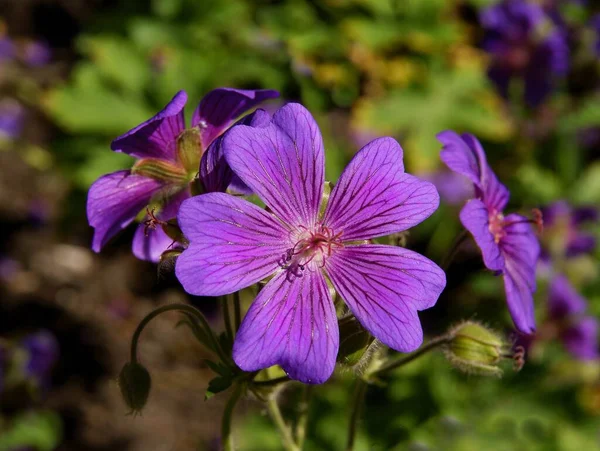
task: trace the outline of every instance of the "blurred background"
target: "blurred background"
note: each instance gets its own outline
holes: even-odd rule
[[[90,250],[92,232],[85,215],[86,190],[99,176],[133,164],[127,155],[110,152],[110,141],[158,112],[180,88],[189,92],[188,116],[205,93],[218,86],[279,89],[282,101],[300,101],[315,115],[326,141],[328,179],[334,181],[354,153],[371,138],[394,135],[404,148],[407,171],[435,182],[443,199],[438,212],[407,235],[408,246],[441,263],[461,229],[457,214],[469,194],[467,185],[442,168],[435,134],[447,128],[479,136],[493,168],[511,191],[510,210],[523,212],[542,207],[546,217],[536,297],[538,336],[525,342],[513,333],[500,279],[485,270],[475,246],[464,246],[447,269],[449,283],[437,306],[421,315],[427,335],[441,333],[462,319],[479,320],[527,348],[527,365],[517,374],[508,366],[502,379],[467,376],[450,367],[442,353],[434,353],[402,369],[368,393],[356,449],[369,450],[600,450],[600,370],[597,333],[600,310],[599,249],[600,159],[600,6],[591,0],[498,1],[486,0],[201,0],[0,0],[0,450],[207,450],[219,448],[219,424],[225,395],[203,400],[211,372],[203,362],[208,355],[184,328],[175,329],[177,314],[160,316],[144,333],[139,354],[153,376],[153,391],[142,417],[128,416],[114,379],[127,359],[130,335],[145,314],[165,302],[190,302],[202,308],[217,329],[222,327],[214,299],[187,297],[170,272],[134,258],[130,250],[133,227],[118,236],[98,255]],[[308,427],[307,450],[343,449],[348,421],[352,374],[349,370],[315,389]],[[279,450],[279,439],[259,403],[244,401],[238,407],[235,424],[237,443],[242,450]],[[293,412],[300,399],[297,385],[283,393],[283,407]],[[570,298],[578,307],[561,310]]]

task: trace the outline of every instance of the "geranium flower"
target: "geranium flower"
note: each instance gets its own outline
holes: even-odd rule
[[[90,188],[88,196],[87,212],[90,225],[95,228],[92,249],[97,252],[118,232],[131,223],[146,206],[153,205],[150,210],[159,209],[155,216],[152,211],[150,221],[167,221],[175,217],[181,203],[195,191],[225,191],[232,180],[233,174],[224,164],[220,143],[216,138],[224,132],[237,117],[267,99],[277,97],[278,92],[270,90],[238,90],[227,88],[219,88],[208,93],[193,113],[191,128],[186,129],[183,110],[188,98],[184,90],[177,93],[165,108],[155,116],[116,139],[111,146],[112,150],[126,153],[138,159],[131,170],[118,171],[99,178]],[[142,260],[158,261],[161,255],[174,241],[160,228],[153,228],[142,222],[136,231],[133,243],[133,253]],[[246,118],[247,123],[257,126],[268,122],[268,114],[262,111]]]
[[[322,137],[315,121],[305,108],[297,104],[288,104],[277,111],[269,125],[263,128],[237,126],[225,136],[223,147],[228,164],[267,206],[267,211],[245,200],[223,193],[211,193],[193,197],[183,203],[178,216],[179,223],[190,244],[176,262],[176,274],[186,291],[195,295],[216,296],[234,292],[272,276],[251,306],[235,338],[233,357],[238,366],[248,372],[280,364],[291,378],[308,383],[323,383],[333,373],[339,344],[339,334],[335,308],[329,290],[327,278],[363,326],[386,345],[403,352],[413,351],[421,344],[423,335],[417,311],[432,307],[445,286],[445,274],[437,265],[421,255],[403,248],[369,243],[370,239],[406,230],[430,216],[438,208],[439,198],[434,186],[404,172],[402,148],[392,138],[380,138],[369,143],[353,158],[332,191],[324,211],[320,213],[324,184],[324,153]]]
[[[556,275],[552,280],[549,287],[549,317],[550,323],[555,325],[557,334],[568,351],[576,358],[582,360],[592,360],[599,357],[598,348],[598,319],[585,314],[587,309],[587,302],[573,287],[564,275]]]
[[[593,252],[597,245],[596,238],[593,233],[585,231],[584,226],[588,223],[598,221],[599,215],[598,210],[592,207],[573,207],[567,201],[561,200],[553,203],[547,206],[542,209],[544,220],[545,235],[549,237],[547,249],[548,253],[557,258],[572,257],[591,252]]]
[[[505,0],[483,10],[480,17],[484,33],[483,48],[493,57],[487,74],[502,96],[508,100],[511,80],[522,79],[524,83],[524,97],[527,104],[534,107],[543,102],[552,91],[556,79],[565,75],[569,65],[569,50],[565,33],[558,27],[554,25],[550,16],[546,13],[541,5],[525,0]]]
[[[474,136],[467,134],[459,135],[452,131],[444,131],[436,136],[443,145],[441,160],[452,170],[467,177],[473,182],[476,198],[469,200],[460,212],[460,219],[465,228],[472,234],[482,253],[485,266],[489,269],[503,275],[508,306],[515,325],[522,333],[532,333],[535,329],[534,307],[532,293],[536,290],[535,270],[540,250],[539,242],[530,224],[539,221],[539,217],[533,220],[514,213],[504,216],[503,211],[509,199],[509,191],[498,179],[487,163],[483,148]]]

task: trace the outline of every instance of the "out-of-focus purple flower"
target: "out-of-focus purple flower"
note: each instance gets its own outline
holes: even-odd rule
[[[15,47],[14,43],[10,38],[6,37],[0,37],[0,64],[4,62],[10,61],[14,58],[15,54]]]
[[[470,134],[459,135],[452,131],[444,131],[436,136],[443,145],[441,160],[452,170],[469,178],[473,184],[475,192],[475,198],[468,201],[459,214],[463,225],[473,236],[482,253],[485,266],[489,269],[503,275],[508,307],[515,325],[520,332],[528,334],[535,331],[534,305],[532,294],[536,288],[535,270],[540,250],[540,245],[530,223],[535,221],[514,213],[504,216],[503,211],[509,199],[509,191],[498,179],[487,163],[484,151],[478,140]]]
[[[594,235],[582,229],[585,223],[599,221],[599,214],[598,209],[591,207],[582,207],[574,208],[567,201],[561,200],[543,208],[542,210],[544,219],[545,236],[547,245],[545,251],[545,256],[573,257],[585,253],[591,252],[597,247],[596,239]]]
[[[541,5],[525,0],[505,0],[483,10],[480,17],[484,32],[483,48],[493,57],[488,74],[502,96],[508,100],[511,81],[518,79],[524,82],[524,95],[526,103],[534,107],[543,102],[552,91],[556,79],[565,75],[569,65],[569,51],[566,37],[563,30],[553,24]]]
[[[32,67],[41,67],[47,65],[50,61],[52,57],[52,51],[50,47],[46,43],[39,41],[29,41],[24,44],[23,49],[23,53],[22,58],[24,63]]]
[[[437,265],[419,254],[403,248],[365,243],[369,239],[403,231],[423,221],[437,209],[440,199],[434,186],[404,172],[402,148],[391,137],[373,140],[355,155],[332,191],[323,214],[320,210],[324,185],[324,152],[322,138],[314,117],[300,104],[288,104],[277,111],[268,127],[236,126],[225,136],[223,146],[226,159],[233,170],[269,208],[264,210],[245,200],[223,193],[209,193],[186,200],[179,211],[178,221],[190,244],[177,260],[175,273],[187,292],[197,295],[215,296],[234,292],[273,275],[250,308],[235,339],[233,357],[238,366],[248,372],[279,364],[292,378],[308,383],[323,383],[333,373],[339,344],[339,334],[335,309],[326,280],[325,274],[361,324],[382,342],[394,349],[405,352],[414,350],[421,344],[423,335],[417,311],[432,307],[445,286],[445,274]]]
[[[435,185],[439,193],[442,200],[451,205],[457,205],[462,203],[474,196],[473,185],[463,176],[453,172],[440,170],[436,172],[427,174],[422,174],[421,177],[425,180],[429,181]]]
[[[160,210],[151,218],[147,218],[150,223],[141,223],[136,232],[133,243],[133,252],[138,258],[156,262],[174,241],[161,227],[156,228],[156,222],[165,222],[175,217],[182,202],[190,196],[192,188],[204,191],[225,191],[234,178],[223,157],[219,136],[229,127],[236,118],[265,100],[277,97],[278,92],[270,90],[239,90],[228,88],[220,88],[207,93],[193,114],[191,128],[186,129],[183,110],[187,100],[187,94],[181,90],[160,113],[116,139],[111,146],[112,150],[126,153],[138,159],[131,170],[118,171],[101,177],[90,187],[87,205],[87,214],[90,225],[95,228],[92,249],[97,252],[118,232],[130,224],[147,205]],[[250,125],[259,126],[268,122],[268,114],[260,110],[243,119]]]
[[[17,101],[10,99],[5,99],[0,102],[0,139],[16,139],[21,133],[23,128],[25,113],[24,107]]]
[[[551,322],[557,325],[559,337],[568,351],[575,357],[582,360],[591,360],[599,357],[598,348],[598,319],[585,314],[587,307],[587,302],[573,287],[564,275],[556,275],[552,280],[549,287],[548,317]]]
[[[49,384],[49,380],[52,370],[58,359],[59,353],[59,346],[57,340],[50,331],[42,330],[23,339],[19,346],[27,352],[27,359],[24,368],[26,378],[35,381],[38,386],[45,387]]]
[[[599,56],[600,58],[600,14],[596,14],[591,18],[590,23],[590,24],[596,35],[595,38],[593,46],[593,50],[598,58]]]

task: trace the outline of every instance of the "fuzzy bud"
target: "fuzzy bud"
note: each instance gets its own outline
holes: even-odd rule
[[[151,378],[149,373],[145,367],[136,362],[128,362],[124,366],[119,375],[118,381],[120,390],[123,398],[127,406],[131,409],[130,413],[137,414],[143,409],[147,401],[151,388]]]
[[[474,322],[468,321],[459,325],[450,332],[451,339],[445,350],[446,356],[452,365],[464,372],[482,375],[496,376],[500,376],[502,372],[498,365],[501,359],[506,356],[505,350],[508,348],[500,336],[481,325]]]
[[[348,366],[354,366],[361,362],[361,360],[367,351],[374,339],[360,324],[352,315],[339,320],[340,344],[337,361]]]

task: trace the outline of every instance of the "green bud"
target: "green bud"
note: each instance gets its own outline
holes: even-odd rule
[[[192,174],[194,175],[198,172],[201,158],[203,152],[200,135],[200,131],[196,128],[184,130],[179,136],[177,140],[177,152],[178,158],[188,174]]]
[[[454,328],[449,334],[451,338],[450,342],[446,348],[446,356],[453,366],[467,373],[471,373],[483,375],[499,376],[503,373],[498,364],[505,355],[506,345],[501,337],[478,323],[467,321]]]
[[[184,184],[187,180],[187,174],[183,167],[173,163],[161,159],[151,158],[146,158],[137,161],[131,169],[131,173],[148,177],[161,181],[179,184]]]
[[[176,242],[183,243],[188,243],[183,233],[179,227],[176,218],[167,221],[162,224],[162,228],[169,238]]]
[[[348,366],[354,366],[361,362],[361,361],[374,339],[359,323],[353,315],[342,318],[339,322],[340,344],[337,361]]]
[[[118,381],[120,390],[123,398],[126,404],[134,415],[140,413],[147,401],[151,388],[151,378],[149,372],[140,364],[136,362],[129,362],[124,366],[119,375]]]

